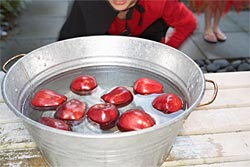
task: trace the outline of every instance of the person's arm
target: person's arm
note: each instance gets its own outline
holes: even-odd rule
[[[166,1],[165,7],[163,13],[163,19],[167,24],[173,28],[173,32],[170,34],[168,34],[168,38],[167,39],[166,44],[175,48],[178,48],[193,32],[196,28],[196,19],[191,11],[182,3],[178,2],[178,0],[173,0],[169,1]]]

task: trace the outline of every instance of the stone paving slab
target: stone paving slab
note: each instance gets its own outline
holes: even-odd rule
[[[207,59],[229,59],[246,58],[250,58],[250,53],[249,46],[250,40],[249,42],[250,37],[248,33],[244,32],[235,32],[233,33],[226,33],[226,34],[228,38],[225,42],[219,42],[216,44],[212,44],[208,43],[203,40],[202,34],[196,34],[192,36],[192,38],[197,46],[198,47],[200,48],[205,55]]]
[[[202,52],[196,45],[192,39],[193,38],[188,38],[182,45],[179,49],[181,51],[191,58],[195,60],[198,59],[206,59],[205,55]]]
[[[66,16],[66,12],[67,14],[69,0],[33,0],[29,2],[28,2],[25,9],[22,12],[22,16],[26,17],[38,16],[38,15],[42,16],[57,17],[62,17]]]
[[[250,31],[250,11],[246,11],[238,13],[232,12],[228,13],[227,16],[236,24],[245,31],[249,33]]]
[[[203,40],[204,22],[204,14],[196,15],[195,15],[197,19],[198,25],[197,29],[191,37],[195,44],[197,48],[199,48],[204,56],[208,59],[230,59],[245,58],[249,58],[250,56],[250,38],[249,34],[250,28],[249,30],[250,22],[250,12],[248,11],[242,11],[239,13],[232,11],[227,14],[221,19],[220,26],[223,31],[227,36],[227,41],[222,43],[212,44],[208,43]]]
[[[27,38],[37,39],[52,38],[56,38],[58,37],[58,33],[61,28],[63,24],[65,19],[64,18],[38,17],[34,17],[28,18],[30,17],[24,17],[26,18],[21,18],[16,21],[17,22],[17,26],[11,31],[9,33],[9,40],[21,38],[24,38],[29,39]]]

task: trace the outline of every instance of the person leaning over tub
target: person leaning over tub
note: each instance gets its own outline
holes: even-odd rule
[[[177,0],[97,0],[99,1],[93,0],[86,1],[80,0],[74,0],[71,10],[60,32],[58,40],[62,40],[77,37],[95,35],[120,35],[138,37],[152,40],[160,42],[175,48],[180,47],[183,42],[191,35],[196,28],[196,20],[192,12],[182,3]],[[166,37],[166,33],[169,27],[174,28]]]

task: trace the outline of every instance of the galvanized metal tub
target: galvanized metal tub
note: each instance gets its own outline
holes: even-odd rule
[[[50,166],[57,167],[67,166],[82,167],[119,167],[156,167],[161,165],[167,156],[183,122],[190,113],[199,103],[204,94],[205,84],[205,80],[202,72],[196,64],[190,58],[180,51],[159,43],[147,40],[132,37],[110,36],[91,36],[71,39],[54,43],[40,48],[29,53],[18,61],[9,69],[4,78],[2,84],[2,93],[6,103],[13,112],[23,120],[25,126],[33,137],[37,145]],[[36,86],[49,79],[58,76],[63,73],[69,73],[80,68],[97,67],[103,66],[108,67],[118,66],[122,68],[130,68],[149,72],[168,79],[174,85],[187,97],[188,106],[186,110],[169,121],[163,123],[143,130],[130,132],[92,135],[64,131],[55,129],[45,126],[26,116],[22,109],[24,102],[33,92]],[[127,84],[135,78],[119,77],[119,70],[108,77],[101,78],[105,84],[111,84],[110,80],[114,80],[120,84]]]

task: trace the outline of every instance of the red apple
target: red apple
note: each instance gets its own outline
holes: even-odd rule
[[[77,77],[71,82],[71,83],[70,87],[71,91],[79,95],[86,95],[91,94],[92,90],[96,88],[97,87],[97,83],[95,78],[89,75],[81,75]]]
[[[126,88],[121,86],[117,87],[116,87],[107,93],[100,97],[105,101],[105,102],[113,104],[118,107],[122,107],[128,105],[131,101],[132,103],[133,97],[133,96],[131,92]]]
[[[134,84],[134,92],[137,94],[146,95],[156,93],[163,93],[163,85],[157,81],[154,80],[149,78],[140,78],[136,80]]]
[[[117,120],[119,116],[119,112],[115,105],[108,103],[104,104],[96,104],[89,108],[88,112],[87,113],[88,119],[91,123],[94,122],[94,123],[99,125],[102,130],[107,130],[115,126]]]
[[[67,121],[72,121],[67,123],[75,125],[81,123],[82,119],[84,116],[86,111],[87,105],[84,103],[76,99],[71,99],[71,100],[66,102],[61,105],[56,109],[55,118]]]
[[[160,111],[161,111],[166,114],[167,113],[172,113],[177,111],[181,109],[182,109],[183,104],[181,99],[176,95],[172,93],[170,94],[163,94],[158,96],[153,100],[152,105],[154,108]]]
[[[152,117],[144,111],[143,110],[135,109],[131,109],[126,111],[119,117],[117,125],[119,130],[124,132],[125,131],[131,131],[138,130],[146,128],[152,127],[155,123]]]
[[[34,96],[31,100],[31,106],[36,109],[43,110],[49,110],[56,109],[56,108],[67,100],[67,97],[56,92],[52,90],[47,89],[43,89],[38,91],[37,91]]]
[[[71,129],[69,125],[63,121],[58,119],[47,117],[41,117],[38,121],[39,123],[55,128],[68,131],[71,131]]]

